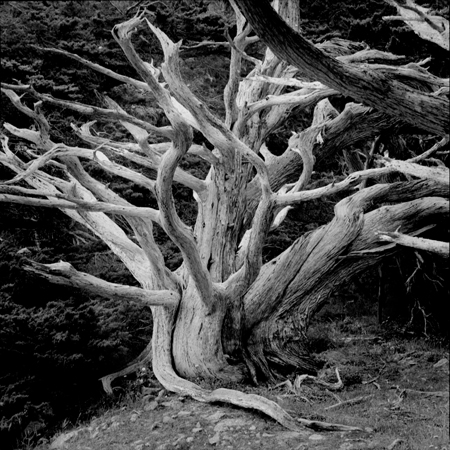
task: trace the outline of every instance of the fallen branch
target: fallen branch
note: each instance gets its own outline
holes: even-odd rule
[[[315,376],[307,375],[306,374],[297,376],[294,383],[294,388],[297,393],[300,389],[302,383],[306,380],[311,380],[320,385],[334,391],[339,390],[343,388],[343,383],[339,373],[338,367],[335,370],[338,381],[335,383],[330,383],[326,382]]]
[[[325,408],[323,409],[325,410],[329,410],[345,405],[347,405],[359,403],[373,397],[373,393],[369,395],[356,397],[348,400],[343,401],[339,399],[338,403],[332,405]]]
[[[449,398],[449,391],[422,391],[406,388],[404,388],[400,391],[409,393],[414,394],[429,396],[445,397]],[[396,386],[398,389],[401,389]]]
[[[310,404],[312,404],[312,402],[305,396],[299,395],[296,391],[291,381],[289,380],[284,380],[286,381],[280,383],[273,387],[273,389],[275,389],[281,387],[286,386],[287,389],[289,393],[288,394],[284,394],[280,397],[282,397],[296,396],[296,398],[299,398]]]
[[[377,382],[375,381],[381,376],[379,375],[366,381],[363,381],[362,384],[369,384]]]
[[[362,431],[362,429],[358,427],[330,423],[311,420],[300,418],[296,420],[303,425],[314,430],[319,431]]]

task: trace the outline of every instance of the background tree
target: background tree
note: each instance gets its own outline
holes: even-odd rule
[[[229,79],[224,91],[225,116],[222,120],[194,95],[180,75],[179,48],[142,13],[114,27],[112,34],[143,81],[113,71],[64,50],[50,50],[53,54],[69,57],[144,94],[152,96],[165,113],[169,124],[161,126],[131,115],[108,96],[103,97],[105,107],[87,105],[40,92],[29,85],[2,84],[2,90],[16,107],[35,122],[35,130],[20,129],[10,124],[3,125],[13,135],[31,142],[31,146],[11,151],[6,134],[2,138],[2,163],[16,175],[2,185],[1,201],[58,208],[99,237],[119,257],[141,286],[123,286],[78,271],[67,263],[31,263],[29,269],[57,283],[73,286],[106,297],[150,304],[153,317],[153,339],[140,359],[151,356],[155,375],[167,389],[205,401],[223,401],[263,411],[294,430],[298,423],[272,401],[226,389],[205,390],[187,379],[210,378],[237,383],[249,377],[274,379],[275,373],[291,370],[314,371],[316,367],[303,344],[309,319],[341,285],[395,248],[380,242],[379,234],[399,241],[400,236],[390,234],[402,226],[402,233],[419,234],[448,214],[448,170],[440,165],[431,168],[417,164],[445,145],[448,81],[430,74],[420,64],[391,66],[385,63],[402,59],[342,40],[326,42],[314,47],[297,32],[300,22],[299,2],[275,1],[276,14],[267,3],[237,2],[257,33],[270,43],[261,61],[245,53],[247,47],[258,40],[235,4],[236,34],[229,41],[231,52]],[[270,231],[278,227],[294,204],[355,188],[359,191],[335,204],[335,217],[328,224],[303,235],[277,257],[263,264],[262,250]],[[123,143],[103,134],[93,121],[72,130],[92,148],[55,143],[41,108],[44,103],[74,110],[97,119],[119,122],[135,140]],[[377,135],[396,134],[405,124],[440,136],[431,150],[407,162],[380,156]],[[315,166],[354,144],[375,138],[361,165],[360,154],[348,153],[349,167],[358,169],[345,178],[320,187],[307,189]],[[138,184],[154,197],[158,206],[134,206],[85,170],[79,159],[92,161],[106,171]],[[280,155],[272,153],[265,142],[295,109],[315,106],[310,126],[293,134]],[[165,52],[162,66],[141,60],[131,39],[136,28],[148,25]],[[194,228],[182,222],[171,194],[175,182],[192,190],[198,208]],[[169,270],[153,234],[153,224],[159,225],[180,250],[184,262],[175,270]],[[211,167],[204,179],[179,168],[187,153],[198,155]],[[341,111],[328,100],[344,93],[377,108],[348,102]],[[443,243],[426,242],[427,249],[449,256]],[[240,81],[244,60],[251,61],[256,66]],[[27,93],[37,100],[32,110],[17,93]],[[291,38],[291,47],[268,31],[274,23],[279,35]],[[367,181],[389,176],[395,178],[368,187]],[[204,145],[195,144],[193,129],[202,135]],[[111,376],[104,378],[105,389],[110,389]],[[369,168],[375,158],[380,168]],[[156,180],[146,176],[157,171]],[[264,16],[274,21],[265,24]]]

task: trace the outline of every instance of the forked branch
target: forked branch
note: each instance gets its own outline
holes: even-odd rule
[[[198,290],[201,300],[209,309],[213,308],[212,284],[209,274],[201,260],[200,255],[192,231],[181,220],[176,211],[172,194],[172,186],[175,172],[181,160],[189,149],[192,143],[192,130],[182,115],[174,104],[173,100],[168,91],[160,84],[155,76],[155,69],[143,61],[136,52],[131,41],[131,36],[134,30],[142,21],[141,17],[136,17],[114,27],[113,36],[119,44],[130,62],[150,88],[172,125],[173,132],[171,136],[172,144],[163,157],[159,166],[156,184],[157,197],[160,210],[161,224],[168,235],[179,248],[182,254],[187,268]]]

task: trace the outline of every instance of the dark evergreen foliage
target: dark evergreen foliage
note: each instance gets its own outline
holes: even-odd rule
[[[142,350],[151,335],[151,315],[149,309],[140,305],[87,297],[76,291],[50,284],[24,271],[23,266],[28,258],[38,261],[50,262],[61,259],[68,260],[76,267],[96,274],[109,281],[131,284],[134,279],[123,268],[102,243],[93,239],[72,224],[62,213],[18,206],[10,206],[2,211],[0,224],[2,229],[0,245],[0,357],[3,363],[0,367],[0,439],[3,448],[12,448],[30,429],[30,424],[39,424],[40,433],[51,431],[64,418],[72,422],[88,416],[94,404],[103,401],[104,395],[99,378],[124,366]]]

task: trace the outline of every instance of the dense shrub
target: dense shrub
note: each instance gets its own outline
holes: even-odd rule
[[[0,357],[2,361],[0,368],[0,439],[2,445],[11,444],[25,433],[30,424],[40,423],[42,430],[48,431],[63,419],[75,421],[88,415],[92,405],[100,401],[104,394],[98,379],[105,374],[121,369],[144,348],[151,334],[151,317],[148,309],[140,305],[72,295],[62,289],[58,300],[53,289],[48,287],[48,298],[52,300],[40,306],[24,306],[10,300],[5,292],[0,293]],[[26,280],[36,285],[36,292],[42,292],[47,288],[38,280]],[[39,304],[44,299],[36,299]],[[28,299],[22,303],[31,303]]]

